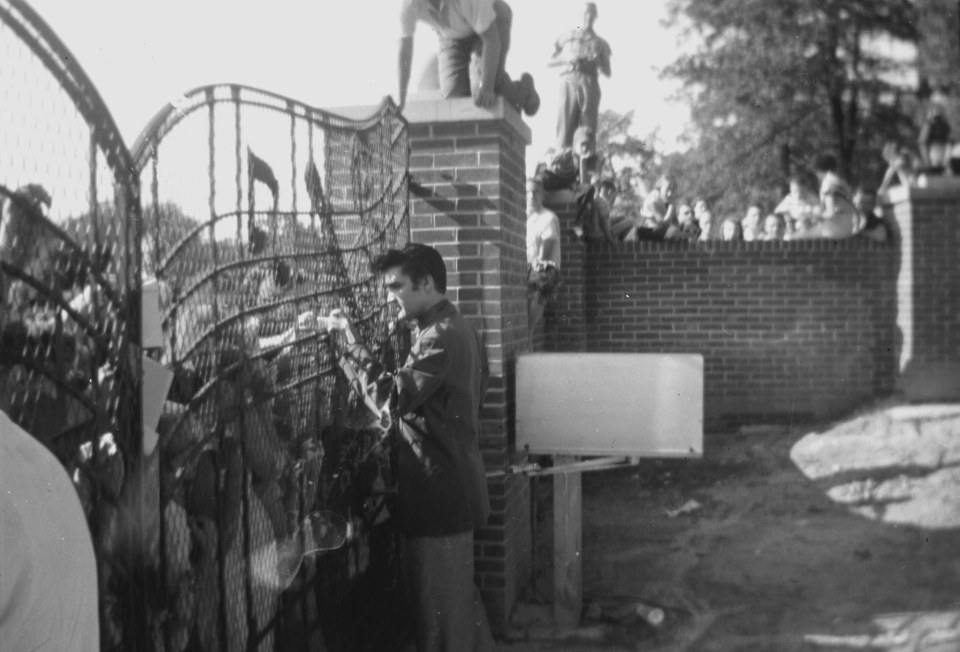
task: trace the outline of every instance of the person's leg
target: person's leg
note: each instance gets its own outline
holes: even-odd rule
[[[480,39],[477,35],[463,39],[441,39],[438,52],[438,68],[441,96],[444,99],[455,97],[471,97],[471,53]]]
[[[509,104],[519,111],[532,115],[538,110],[540,102],[532,77],[526,73],[518,80],[513,80],[505,70],[505,62],[510,48],[512,27],[512,8],[503,0],[494,0],[494,7],[498,32],[501,46],[494,89]],[[471,88],[476,88],[480,82],[482,43],[478,37],[474,47],[470,70]]]
[[[560,91],[560,100],[558,108],[557,137],[557,150],[572,147],[574,133],[579,125],[581,117],[580,104],[578,98],[578,85],[574,76],[564,74],[561,78]]]
[[[473,532],[443,537],[409,537],[405,539],[403,557],[405,575],[410,589],[415,619],[415,626],[418,652],[486,652],[492,649],[492,637],[483,607],[474,585]]]
[[[498,78],[497,82],[498,86],[504,83],[510,83],[510,78],[506,71],[506,59],[510,48],[512,29],[512,20],[513,16],[511,7],[503,0],[494,0],[494,6],[501,47],[498,65]]]
[[[597,134],[599,111],[599,105],[601,92],[598,80],[595,75],[579,75],[579,98],[581,115],[580,120],[581,124],[591,128],[594,135]]]

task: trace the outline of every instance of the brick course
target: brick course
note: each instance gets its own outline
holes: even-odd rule
[[[411,240],[435,245],[445,257],[450,272],[447,295],[482,334],[491,368],[491,381],[481,414],[483,429],[481,449],[487,470],[499,470],[511,462],[515,439],[515,414],[513,403],[516,356],[529,348],[525,290],[525,148],[529,141],[529,131],[514,111],[501,103],[492,111],[477,110],[468,99],[408,106],[405,113],[410,122],[411,228]],[[475,533],[476,576],[495,634],[505,635],[509,617],[521,589],[530,575],[530,533],[529,484],[524,477],[502,477],[489,480],[492,512],[488,527]]]
[[[898,250],[896,245],[865,240],[737,243],[636,242],[612,247],[603,243],[585,246],[572,240],[567,227],[573,222],[573,206],[555,205],[563,227],[563,291],[548,331],[545,349],[559,351],[624,352],[701,352],[705,362],[705,419],[708,429],[728,423],[835,416],[875,396],[893,392],[899,339],[896,332]]]
[[[960,268],[960,181],[949,177],[931,179],[931,187],[900,189],[891,194],[892,203],[888,210],[899,226],[902,260],[897,281],[898,301],[897,325],[902,336],[902,344],[898,361],[899,373],[898,386],[912,400],[960,400],[960,283],[957,279]]]

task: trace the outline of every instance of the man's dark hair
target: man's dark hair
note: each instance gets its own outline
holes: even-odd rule
[[[441,293],[446,293],[446,267],[442,257],[436,249],[427,245],[418,243],[411,243],[400,249],[390,249],[376,258],[372,264],[373,271],[381,274],[390,268],[399,266],[403,274],[407,275],[415,285],[419,285],[428,275],[432,278],[436,289]]]
[[[599,183],[599,189],[601,190],[608,189],[618,193],[618,189],[616,183],[611,179],[605,179]]]
[[[813,170],[820,172],[836,172],[838,163],[836,157],[830,153],[821,153],[814,158],[813,165]]]

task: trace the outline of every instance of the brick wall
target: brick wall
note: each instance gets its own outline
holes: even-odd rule
[[[899,226],[903,264],[898,273],[897,288],[899,297],[897,323],[903,342],[899,357],[899,387],[913,400],[960,400],[960,279],[960,185],[960,180],[948,177],[931,179],[928,187],[901,189],[891,195],[892,203],[889,209]]]
[[[898,348],[896,321],[898,250],[894,245],[861,240],[778,243],[706,243],[652,242],[624,243],[615,248],[604,244],[580,245],[564,234],[563,279],[574,278],[557,308],[560,314],[582,302],[585,348],[580,350],[572,317],[554,326],[547,349],[604,352],[701,352],[705,362],[705,420],[709,429],[724,424],[834,416],[873,397],[893,392]],[[573,219],[569,206],[555,206],[565,231]]]
[[[516,355],[529,348],[525,288],[525,148],[530,139],[529,131],[516,112],[501,103],[491,111],[477,110],[469,98],[442,102],[410,103],[403,112],[410,123],[411,240],[434,245],[445,257],[449,272],[447,295],[482,334],[491,367],[491,381],[483,409],[482,453],[488,470],[501,469],[512,460],[515,437],[514,384]],[[502,635],[519,592],[530,573],[530,534],[529,483],[522,477],[502,477],[489,481],[492,511],[488,527],[476,533],[476,575],[495,633]]]

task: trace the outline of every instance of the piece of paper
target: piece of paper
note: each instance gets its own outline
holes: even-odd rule
[[[148,278],[143,280],[141,291],[141,345],[143,349],[159,348],[163,346],[163,338],[161,320],[161,314],[159,294],[159,285],[157,279]]]
[[[143,354],[142,363],[143,374],[142,393],[142,411],[144,432],[156,431],[158,426],[163,406],[168,394],[174,376],[173,372],[154,360]]]

